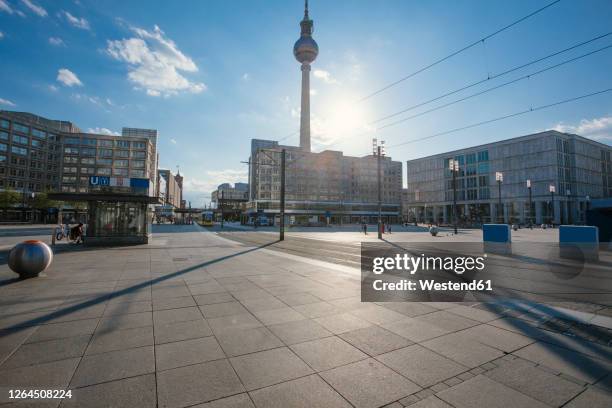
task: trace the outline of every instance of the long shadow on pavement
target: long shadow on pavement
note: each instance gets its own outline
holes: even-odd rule
[[[39,325],[49,321],[107,301],[130,293],[135,291],[185,274],[200,268],[212,265],[220,262],[256,251],[273,244],[278,241],[264,244],[244,251],[207,261],[160,277],[125,288],[113,293],[100,296],[74,305],[66,308],[54,311],[42,316],[19,323],[2,329],[2,333],[8,333],[12,334],[19,331],[24,330],[29,327]],[[4,336],[0,335],[0,338]]]

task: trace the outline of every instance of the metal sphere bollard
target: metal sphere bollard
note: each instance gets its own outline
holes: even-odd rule
[[[9,267],[23,278],[37,277],[39,273],[47,269],[51,263],[53,258],[53,254],[49,246],[38,240],[29,240],[18,244],[10,250],[8,258]]]
[[[433,236],[437,236],[438,232],[438,228],[435,226],[431,226],[429,229],[430,234]]]
[[[517,224],[513,224],[512,227],[513,231],[517,231],[519,228]]]

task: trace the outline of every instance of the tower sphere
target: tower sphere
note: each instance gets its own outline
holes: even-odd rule
[[[310,64],[316,59],[319,50],[316,41],[310,36],[301,36],[296,42],[293,49],[294,55],[297,61],[301,63],[306,63]]]

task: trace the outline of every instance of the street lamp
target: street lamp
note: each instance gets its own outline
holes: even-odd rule
[[[503,216],[503,212],[501,196],[501,185],[503,181],[503,173],[501,172],[496,172],[496,180],[498,184],[498,216],[500,219],[502,224],[504,220]]]
[[[529,218],[529,227],[532,228],[533,221],[532,206],[532,190],[531,181],[529,178],[526,182],[526,184],[528,189],[529,203],[529,210],[528,214]]]
[[[551,194],[551,225],[555,226],[554,225],[554,194],[556,190],[556,187],[553,185],[549,185],[549,191]]]
[[[382,158],[385,154],[384,146],[385,142],[380,140],[380,145],[375,137],[373,140],[373,154],[377,159],[378,200],[378,239],[382,239],[382,194],[381,171],[381,162]]]
[[[584,217],[584,224],[587,225],[587,213],[590,209],[590,196],[588,195],[585,197],[586,201],[586,209]]]
[[[458,233],[457,228],[457,197],[456,180],[457,174],[459,170],[459,161],[452,159],[449,162],[449,169],[452,173],[453,195],[453,213],[454,233],[456,234]]]

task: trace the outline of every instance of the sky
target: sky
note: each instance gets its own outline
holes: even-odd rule
[[[299,143],[300,68],[291,51],[299,36],[303,7],[302,0],[164,1],[0,0],[0,109],[26,111],[54,119],[70,120],[86,132],[120,133],[123,126],[159,129],[160,168],[178,169],[185,177],[185,196],[195,208],[210,200],[210,193],[220,183],[246,181],[251,138],[280,140],[290,146]],[[310,0],[310,16],[314,21],[314,35],[320,50],[311,72],[311,121],[314,152],[328,148],[359,156],[369,153],[373,137],[386,141],[388,156],[401,161],[550,129],[575,133],[612,145],[612,92],[418,142],[412,140],[590,93],[612,88],[612,47],[534,76],[537,71],[612,44],[612,35],[505,75],[494,77],[505,71],[612,31],[612,3],[608,0],[564,0],[489,39],[364,101],[366,96],[548,4],[553,0],[479,1],[417,0]],[[523,76],[524,80],[382,129],[384,125]],[[386,120],[379,119],[480,80],[482,84]]]

